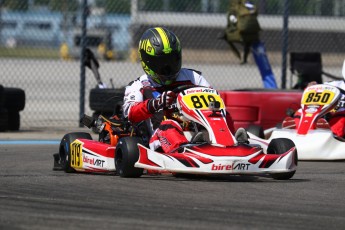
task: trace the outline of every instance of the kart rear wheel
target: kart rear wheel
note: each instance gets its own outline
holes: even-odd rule
[[[142,144],[143,143],[141,139],[142,138],[134,137],[125,137],[120,139],[116,147],[115,160],[115,165],[117,174],[121,177],[131,178],[135,178],[140,177],[143,173],[143,169],[134,167],[134,165],[137,161],[139,158],[139,149],[137,145],[138,143]]]
[[[59,153],[60,157],[60,163],[63,170],[67,173],[75,172],[75,168],[74,170],[71,166],[71,161],[70,163],[71,156],[70,145],[74,140],[79,139],[87,139],[92,140],[92,138],[90,134],[89,133],[81,132],[77,132],[73,133],[69,133],[65,135],[62,139],[60,143]]]
[[[271,141],[268,146],[267,151],[268,154],[281,154],[286,152],[295,146],[294,142],[292,140],[285,138],[276,138]],[[296,171],[295,169],[294,171],[282,173],[279,173],[271,174],[272,178],[278,180],[287,180],[291,178],[292,178]],[[296,166],[298,162],[297,151],[295,153],[294,162]]]

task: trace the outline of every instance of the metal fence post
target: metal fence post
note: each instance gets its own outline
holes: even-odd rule
[[[80,107],[79,118],[83,116],[85,112],[85,74],[86,74],[84,62],[86,45],[86,35],[88,8],[87,0],[83,0],[82,9],[82,27],[81,46],[80,65],[80,71],[81,69],[80,76]],[[83,126],[79,121],[79,127],[83,127]]]
[[[285,0],[284,3],[284,7],[283,26],[283,31],[282,35],[283,39],[282,48],[282,77],[281,81],[282,83],[281,88],[284,89],[286,88],[286,76],[287,64],[288,46],[288,27],[289,9],[290,5],[289,4],[289,0]]]

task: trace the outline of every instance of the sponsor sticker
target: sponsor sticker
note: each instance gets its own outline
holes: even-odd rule
[[[71,150],[70,157],[71,157],[70,161],[71,167],[76,168],[81,168],[83,167],[82,154],[82,147],[83,143],[78,140],[76,140],[70,144],[70,152]]]
[[[212,164],[211,166],[211,170],[214,171],[248,171],[251,164],[249,163],[238,162],[235,162],[231,163],[226,163],[224,164],[220,163]]]
[[[86,155],[84,156],[83,157],[83,162],[87,164],[89,164],[93,166],[102,167],[104,167],[105,160],[98,159],[90,157]]]

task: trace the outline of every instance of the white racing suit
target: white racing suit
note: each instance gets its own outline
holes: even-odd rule
[[[179,86],[184,85],[192,85],[210,87],[210,85],[198,71],[182,68],[179,73],[175,82],[167,86],[163,86],[156,83],[147,75],[143,75],[137,79],[131,82],[126,86],[123,109],[124,116],[127,117],[130,122],[137,123],[145,120],[150,133],[152,136],[150,140],[150,148],[154,150],[160,147],[162,148],[164,152],[169,152],[176,148],[187,141],[184,135],[181,127],[178,122],[170,120],[163,121],[163,111],[161,110],[153,114],[148,109],[148,103],[150,99],[158,97],[163,91],[173,90]]]

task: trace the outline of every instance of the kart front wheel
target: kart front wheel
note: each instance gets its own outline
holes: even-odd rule
[[[117,174],[121,177],[133,178],[140,177],[143,173],[143,169],[134,167],[134,164],[138,161],[139,157],[139,149],[137,145],[138,143],[142,144],[143,142],[140,138],[136,137],[125,137],[120,139],[116,147],[115,160],[115,166]]]
[[[276,138],[278,139],[273,139],[269,144],[267,149],[267,153],[270,154],[281,154],[286,152],[295,146],[294,142],[292,140],[285,138]],[[280,180],[287,180],[291,178],[292,178],[296,171],[297,170],[294,170],[290,172],[278,173],[271,174],[271,176],[273,179]],[[294,164],[297,166],[298,161],[297,152],[296,150],[294,158]]]
[[[89,133],[81,132],[76,132],[74,133],[69,133],[65,135],[62,139],[60,143],[59,151],[60,159],[60,163],[63,170],[67,173],[75,172],[75,169],[71,167],[71,160],[70,162],[71,156],[71,149],[70,144],[77,139],[87,139],[92,140],[92,138],[90,134]]]

